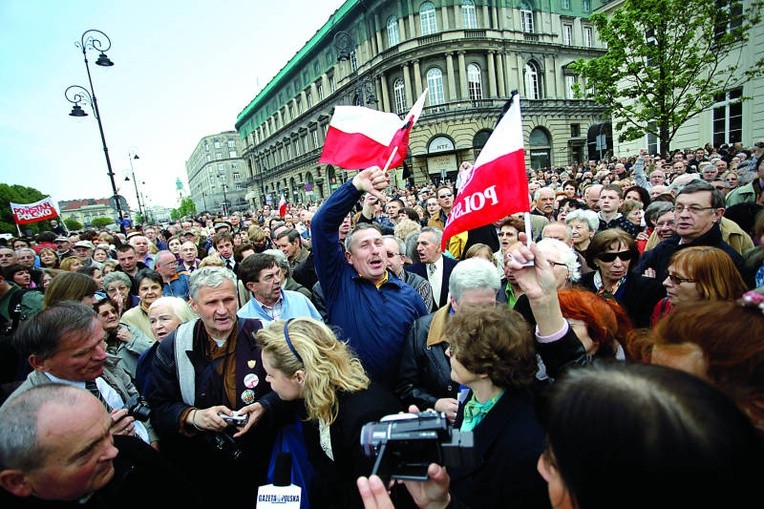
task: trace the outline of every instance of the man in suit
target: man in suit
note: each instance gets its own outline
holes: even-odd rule
[[[420,263],[414,263],[406,269],[427,279],[432,287],[434,299],[439,309],[448,302],[448,286],[451,273],[458,261],[448,257],[443,256],[440,247],[443,232],[438,228],[427,226],[420,231],[417,241],[417,250],[420,259]]]

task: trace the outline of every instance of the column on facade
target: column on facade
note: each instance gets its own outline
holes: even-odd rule
[[[499,29],[500,25],[500,19],[498,3],[494,6],[489,8],[491,16],[491,27],[495,29]]]
[[[419,60],[418,59],[413,61],[414,82],[415,90],[414,97],[418,97],[421,93],[423,89],[422,82],[422,78]]]
[[[506,78],[504,70],[504,53],[501,51],[496,59],[497,74],[498,90],[499,97],[503,98],[507,97],[506,82]]]
[[[408,0],[408,9],[409,13],[408,17],[409,25],[409,39],[413,39],[417,37],[416,24],[416,15],[417,13],[414,7],[412,0]]]
[[[450,103],[458,100],[456,96],[457,94],[456,81],[453,62],[453,53],[449,51],[446,55],[446,71],[448,82],[448,97],[447,99]]]
[[[304,88],[300,93],[300,101],[303,106],[303,111],[307,111],[309,107],[307,103],[307,94]],[[298,115],[302,114],[301,113],[298,108]]]
[[[521,95],[521,96],[525,97],[527,92],[524,87],[525,87],[524,72],[525,62],[523,57],[518,53],[515,58],[516,62],[515,75],[518,89]]]
[[[542,82],[542,98],[565,98],[559,95],[560,85],[558,82],[558,75],[556,67],[556,60],[554,55],[547,55],[544,59],[544,74],[546,83]]]
[[[444,2],[441,11],[441,31],[445,31],[450,30],[448,20],[449,22],[447,2]]]
[[[462,10],[461,6],[455,3],[454,8],[455,29],[464,29],[464,24],[463,19]]]
[[[460,96],[459,100],[469,100],[469,94],[467,86],[467,78],[465,60],[465,52],[460,50],[457,54],[458,62],[458,66],[460,89]]]
[[[482,7],[483,13],[483,18],[485,21],[485,28],[489,29],[490,28],[492,27],[491,23],[492,19],[490,8],[488,4],[490,2],[486,2],[484,6]]]
[[[496,72],[494,55],[495,51],[488,51],[488,65],[488,74],[489,96],[492,99],[497,97],[496,76]]]
[[[379,82],[381,90],[381,99],[380,97],[382,111],[392,111],[388,89],[386,77],[385,73],[380,73],[379,78]]]
[[[398,26],[399,32],[400,42],[406,41],[408,32],[407,27],[406,20],[401,14],[400,5],[396,12],[396,22]]]
[[[380,53],[384,47],[384,40],[383,33],[386,29],[386,23],[380,23],[379,16],[378,12],[374,14],[374,35],[376,46],[374,54]]]
[[[403,64],[402,67],[403,72],[404,84],[405,98],[406,104],[413,104],[413,92],[409,68],[409,64]]]

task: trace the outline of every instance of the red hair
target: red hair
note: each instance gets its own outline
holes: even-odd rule
[[[574,287],[561,290],[558,293],[562,313],[565,318],[580,320],[586,323],[589,336],[598,347],[597,356],[614,357],[619,343],[625,347],[626,336],[633,328],[630,319],[620,304],[613,300],[600,297],[590,290]]]

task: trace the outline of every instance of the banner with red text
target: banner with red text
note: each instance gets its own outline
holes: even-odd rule
[[[526,212],[530,210],[530,204],[523,143],[523,135],[519,93],[512,96],[509,108],[499,122],[476,160],[471,172],[458,192],[448,217],[442,238],[441,249],[445,250],[449,238],[459,233],[483,226],[516,212]]]
[[[9,202],[14,216],[15,223],[19,225],[32,223],[55,218],[59,215],[50,196],[39,201],[28,204],[20,204]]]

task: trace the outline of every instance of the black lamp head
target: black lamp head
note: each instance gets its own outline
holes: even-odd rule
[[[95,61],[96,65],[107,67],[115,65],[114,64],[108,57],[105,53],[101,52],[96,62]]]
[[[84,117],[89,115],[82,109],[82,108],[79,104],[75,104],[72,108],[72,109],[69,115],[75,117]]]

